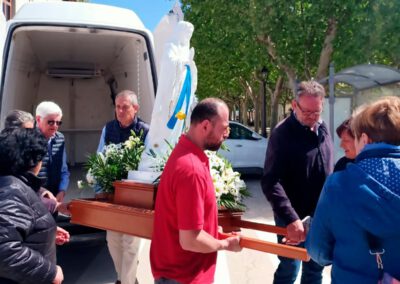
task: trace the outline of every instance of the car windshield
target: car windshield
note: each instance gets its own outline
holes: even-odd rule
[[[229,139],[253,139],[253,132],[244,127],[243,127],[239,125],[230,123],[230,132],[228,140]]]

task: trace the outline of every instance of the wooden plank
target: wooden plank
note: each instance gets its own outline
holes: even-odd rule
[[[117,181],[113,183],[115,189],[114,196],[114,203],[122,205],[130,206],[138,208],[150,209],[150,210],[154,209],[155,200],[157,185],[153,184],[149,184],[141,183],[129,180],[122,181]]]
[[[250,221],[238,219],[232,219],[231,222],[233,226],[238,226],[236,227],[251,229],[256,230],[273,233],[280,235],[286,236],[287,232],[286,228],[271,225],[258,223]]]
[[[84,200],[76,199],[71,201],[69,208],[71,215],[71,223],[74,223],[106,230],[110,230],[123,233],[137,236],[148,239],[151,239],[153,229],[154,211],[138,208],[110,203],[91,200]]]
[[[240,246],[244,248],[251,249],[268,253],[270,253],[289,258],[298,259],[304,261],[308,261],[311,259],[307,253],[306,249],[287,245],[274,243],[253,238],[247,237],[240,235]],[[224,239],[234,235],[230,234],[220,233],[220,239]]]

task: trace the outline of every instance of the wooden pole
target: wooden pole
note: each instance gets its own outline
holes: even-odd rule
[[[270,253],[289,258],[298,259],[304,261],[308,261],[311,259],[307,253],[306,249],[287,245],[274,243],[244,236],[240,236],[240,246],[244,248],[256,250],[264,252]],[[224,239],[231,236],[235,235],[231,234],[220,233],[219,238]]]
[[[286,236],[287,232],[286,228],[270,225],[253,222],[239,219],[231,219],[232,225],[242,228],[244,228],[256,230],[273,233],[280,235]]]

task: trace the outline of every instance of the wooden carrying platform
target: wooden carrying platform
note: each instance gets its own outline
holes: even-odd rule
[[[154,211],[153,212],[156,187],[155,185],[144,184],[131,181],[119,181],[114,183],[115,188],[114,201],[89,199],[78,199],[72,200],[69,206],[71,214],[71,222],[91,227],[114,231],[137,236],[148,239],[151,239],[153,229]],[[258,230],[282,235],[286,235],[286,229],[279,227],[247,221],[241,219],[243,212],[232,212],[225,210],[220,210],[218,216],[219,225],[223,227],[224,234],[220,234],[220,239],[229,237],[232,232],[238,231],[242,228]],[[309,258],[305,249],[292,246],[274,243],[247,237],[242,235],[240,245],[244,248],[252,249],[291,258],[299,259],[307,262]]]
[[[77,224],[106,230],[110,230],[149,239],[151,239],[153,228],[154,211],[145,209],[111,203],[105,200],[101,201],[88,199],[76,199],[71,201],[69,208],[71,215],[71,222]]]

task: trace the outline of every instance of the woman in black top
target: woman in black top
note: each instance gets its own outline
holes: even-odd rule
[[[335,165],[334,170],[334,172],[343,170],[345,169],[347,164],[351,162],[354,162],[356,155],[356,151],[354,141],[354,135],[350,127],[350,119],[348,119],[341,123],[336,130],[337,135],[338,135],[341,140],[340,147],[344,150],[345,156],[339,159]]]

